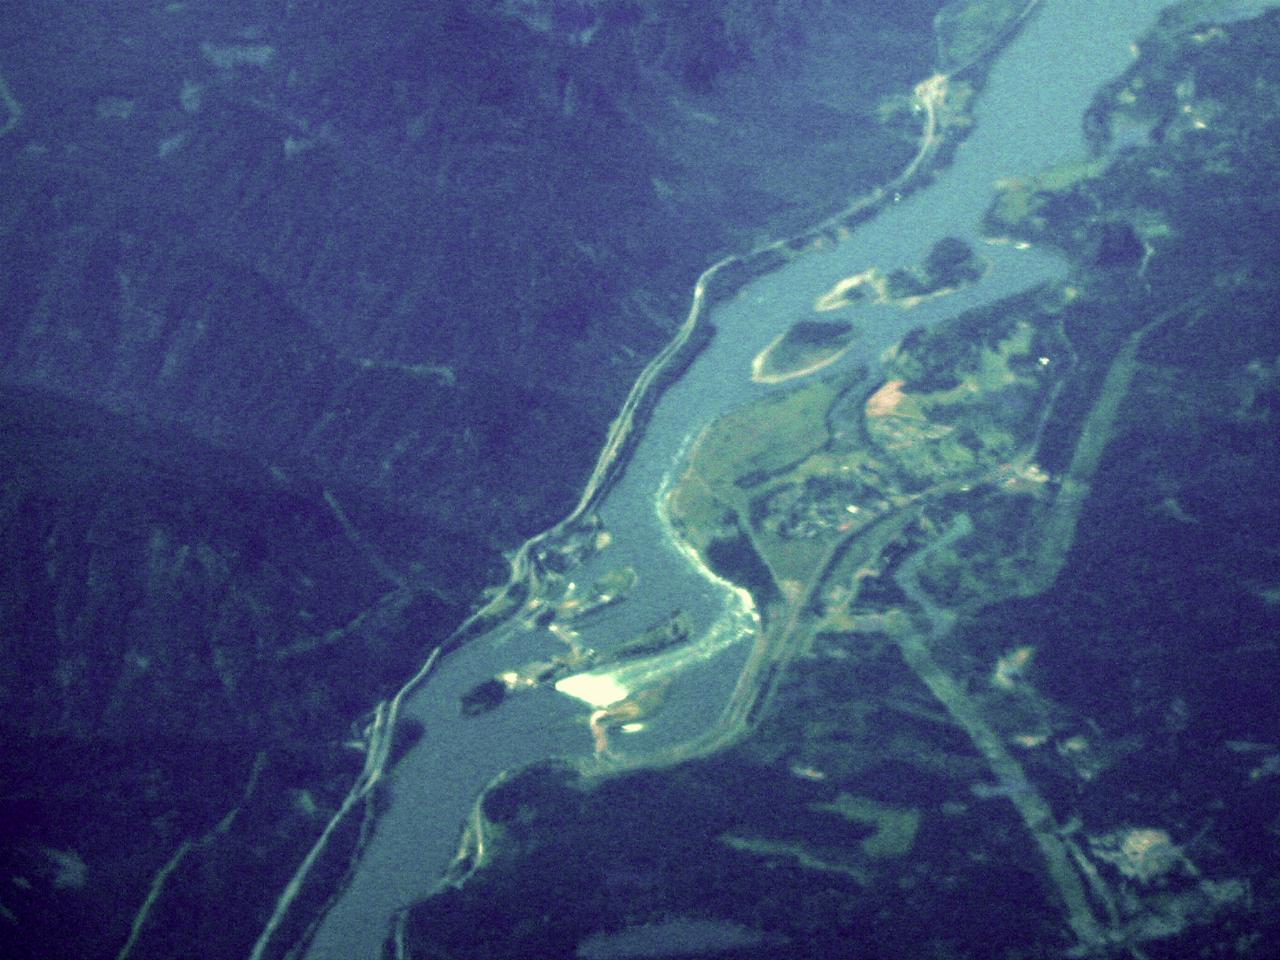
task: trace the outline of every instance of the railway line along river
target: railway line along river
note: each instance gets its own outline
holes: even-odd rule
[[[462,835],[485,788],[506,773],[548,758],[569,758],[591,775],[708,753],[740,736],[755,705],[789,654],[785,627],[764,626],[749,592],[716,576],[674,532],[663,510],[664,495],[697,436],[721,415],[790,385],[752,380],[752,361],[795,321],[816,317],[815,302],[849,288],[852,279],[916,269],[943,238],[958,238],[982,254],[982,277],[941,296],[853,302],[839,314],[857,331],[852,344],[826,371],[871,364],[911,330],[1005,298],[1064,275],[1067,265],[1053,253],[1021,245],[992,243],[980,230],[998,180],[1086,159],[1082,120],[1096,90],[1132,62],[1133,45],[1167,4],[1166,0],[1042,0],[1027,4],[1013,37],[998,52],[972,111],[973,126],[942,169],[934,169],[938,149],[948,146],[958,72],[924,79],[914,91],[922,130],[919,153],[896,179],[805,236],[714,264],[697,282],[689,316],[672,343],[645,370],[626,401],[577,507],[568,517],[512,554],[512,580],[472,617],[394,698],[376,708],[365,734],[365,768],[341,809],[282,894],[251,956],[347,960],[378,957],[399,911],[484,859],[482,830]],[[308,886],[333,837],[359,821],[365,840],[342,889],[310,924],[300,913],[315,896]],[[392,734],[407,718],[421,725],[423,737],[393,765],[389,761]]]

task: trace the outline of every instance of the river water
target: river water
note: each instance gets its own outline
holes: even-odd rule
[[[580,631],[585,644],[606,650],[679,608],[693,617],[703,639],[673,675],[670,663],[641,663],[625,673],[563,681],[559,688],[605,704],[649,683],[661,672],[672,679],[663,708],[640,732],[614,735],[620,751],[638,756],[694,737],[714,724],[735,685],[756,628],[749,597],[700,571],[675,544],[657,506],[662,491],[694,436],[716,417],[773,389],[750,381],[750,360],[793,322],[811,314],[813,301],[839,280],[875,266],[885,271],[918,265],[936,241],[949,235],[966,239],[993,263],[987,277],[968,289],[904,310],[880,305],[835,314],[854,323],[862,336],[841,364],[870,363],[905,333],[1030,288],[1065,272],[1065,265],[1047,252],[984,244],[977,231],[998,180],[1086,158],[1081,119],[1098,87],[1132,63],[1134,42],[1153,22],[1167,0],[1045,0],[996,62],[974,112],[976,126],[935,182],[892,204],[837,245],[804,255],[744,287],[738,296],[712,309],[715,338],[680,379],[664,393],[620,477],[598,510],[614,542],[570,575],[586,583],[623,563],[635,566],[640,582],[630,599],[596,616]],[[377,958],[396,911],[431,892],[457,850],[460,832],[477,796],[498,773],[550,757],[590,757],[593,748],[586,722],[589,706],[549,687],[510,697],[499,709],[473,718],[460,715],[459,699],[473,685],[504,670],[565,651],[564,644],[549,634],[510,622],[453,653],[405,702],[401,711],[421,723],[426,733],[390,775],[390,798],[349,884],[323,919],[305,955],[312,960]]]

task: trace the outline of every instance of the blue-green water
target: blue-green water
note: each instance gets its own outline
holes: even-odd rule
[[[598,511],[615,542],[570,576],[587,582],[624,563],[635,566],[641,581],[634,597],[582,628],[583,642],[605,651],[678,607],[692,616],[702,632],[719,630],[718,652],[681,673],[672,684],[663,711],[642,731],[622,736],[618,747],[631,756],[690,739],[714,724],[733,689],[753,635],[751,611],[741,596],[699,572],[674,543],[658,508],[661,491],[693,438],[716,417],[773,389],[750,381],[750,360],[838,280],[874,266],[886,271],[919,264],[936,241],[948,235],[968,239],[993,263],[980,284],[909,310],[874,306],[844,313],[863,333],[842,364],[870,363],[908,331],[1033,287],[1063,273],[1063,263],[1047,252],[984,244],[977,231],[998,180],[1085,158],[1081,119],[1096,89],[1131,63],[1133,43],[1168,3],[1159,0],[1047,0],[997,61],[975,111],[976,125],[948,168],[933,183],[889,207],[837,246],[809,254],[752,283],[711,313],[717,336],[679,381],[664,393],[622,476]],[[465,818],[479,792],[500,772],[554,756],[588,756],[593,749],[584,705],[546,688],[514,697],[494,712],[466,719],[458,711],[459,697],[483,678],[565,649],[556,637],[510,623],[452,655],[405,703],[404,713],[424,725],[425,735],[392,772],[390,799],[349,885],[323,921],[307,955],[318,960],[376,957],[395,911],[429,893],[455,853]]]

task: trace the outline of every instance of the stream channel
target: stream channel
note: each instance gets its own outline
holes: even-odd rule
[[[592,706],[613,702],[662,678],[669,681],[662,710],[635,732],[610,734],[616,750],[634,760],[696,737],[715,724],[738,680],[758,626],[749,595],[712,576],[677,546],[659,508],[662,493],[694,438],[718,416],[776,389],[750,380],[752,358],[797,320],[812,316],[813,301],[840,280],[875,266],[886,272],[921,263],[936,240],[950,236],[963,238],[992,263],[981,282],[908,310],[871,304],[838,312],[861,332],[842,365],[869,364],[911,329],[928,326],[1064,275],[1066,263],[1044,251],[984,243],[978,230],[998,180],[1086,159],[1081,120],[1097,89],[1132,63],[1135,43],[1168,0],[1043,0],[996,60],[974,110],[975,126],[933,181],[884,207],[837,244],[808,252],[744,286],[735,297],[710,308],[715,336],[678,380],[664,391],[597,512],[613,541],[566,576],[585,585],[626,564],[635,568],[639,582],[628,598],[582,621],[581,643],[605,652],[680,608],[696,623],[695,640],[667,656],[511,695],[497,709],[471,717],[460,712],[461,696],[488,677],[566,652],[565,644],[545,629],[524,627],[518,615],[448,655],[400,704],[400,715],[419,722],[426,733],[386,776],[389,795],[346,888],[331,904],[304,950],[308,960],[361,960],[379,957],[398,910],[430,894],[458,851],[460,833],[478,795],[498,774],[551,757],[590,758],[594,746],[586,721]]]

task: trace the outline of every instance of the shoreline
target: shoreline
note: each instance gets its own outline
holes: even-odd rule
[[[772,353],[783,341],[786,336],[785,332],[765,347],[752,361],[751,378],[752,382],[768,385],[772,385],[807,376],[835,363],[851,350],[854,344],[852,341],[834,352],[819,359],[805,366],[777,373],[764,373],[765,368],[769,361]]]

